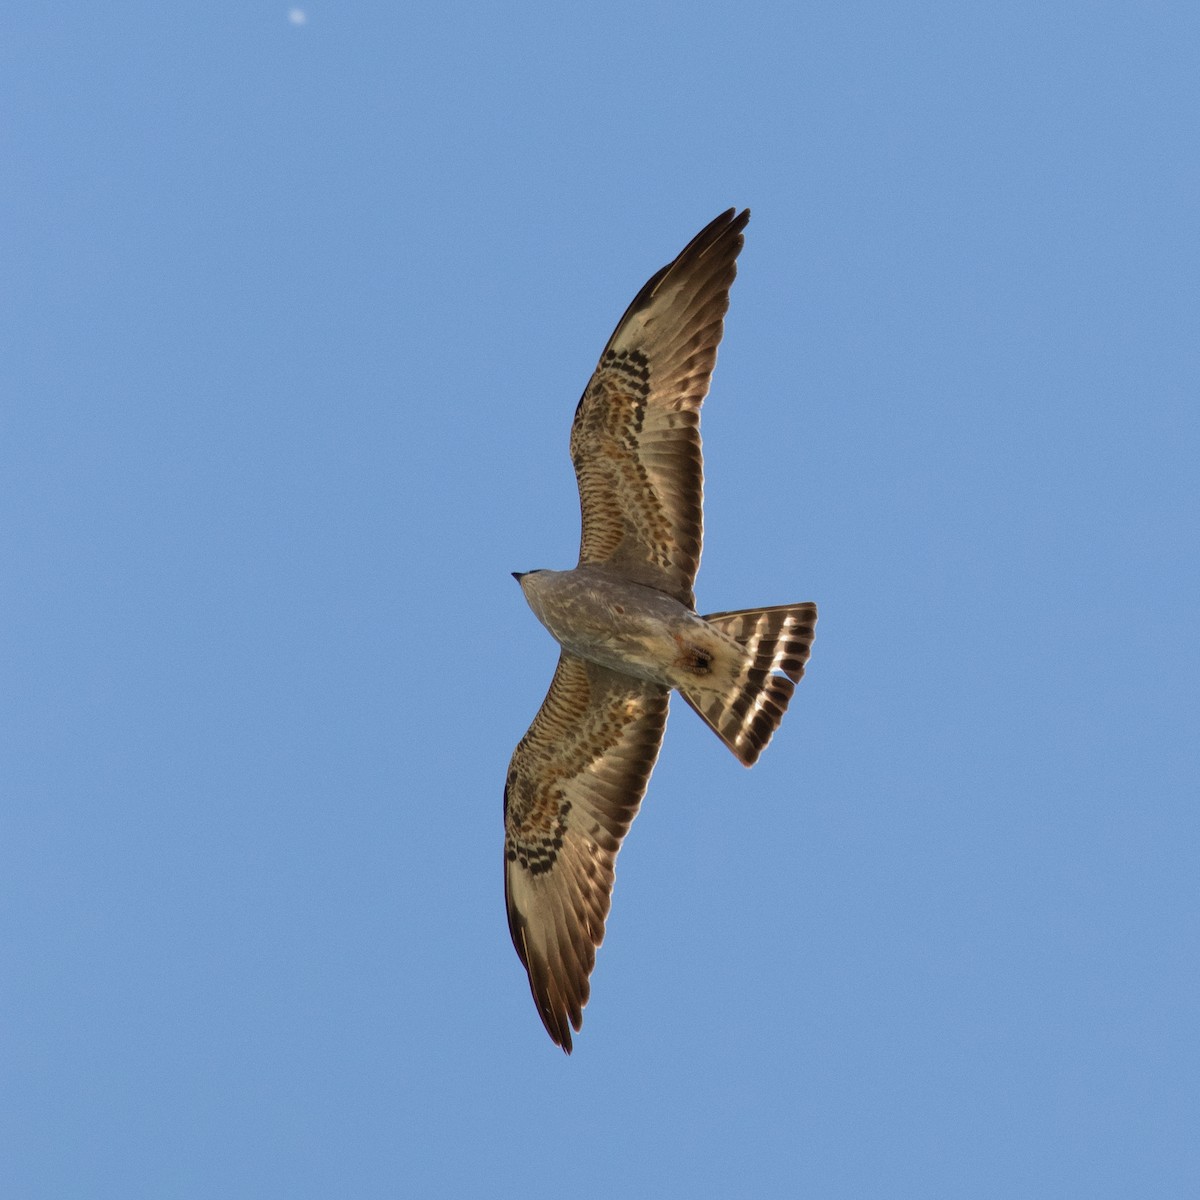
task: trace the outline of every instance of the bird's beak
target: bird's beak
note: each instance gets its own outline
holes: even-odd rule
[[[523,579],[522,578],[529,572],[512,572],[512,577],[519,582]]]

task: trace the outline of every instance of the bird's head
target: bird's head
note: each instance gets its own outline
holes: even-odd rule
[[[523,581],[528,578],[542,573],[542,569],[536,569],[525,572],[511,572],[513,578],[524,587],[525,585]]]
[[[525,572],[512,572],[513,576],[521,586],[522,592],[527,602],[541,618],[541,611],[539,600],[543,589],[540,585],[544,582],[540,577],[544,575],[548,576],[554,573],[539,569]]]

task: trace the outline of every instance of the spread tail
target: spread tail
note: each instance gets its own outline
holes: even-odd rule
[[[742,647],[743,657],[722,682],[711,679],[679,686],[680,694],[744,765],[752,766],[770,740],[803,673],[814,637],[817,611],[814,603],[798,604],[711,614],[702,619]]]

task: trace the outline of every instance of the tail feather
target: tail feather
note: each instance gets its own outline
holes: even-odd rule
[[[740,645],[745,655],[727,679],[679,686],[680,694],[744,765],[753,766],[778,726],[808,660],[815,631],[818,610],[813,602],[791,605],[709,614],[702,619]]]

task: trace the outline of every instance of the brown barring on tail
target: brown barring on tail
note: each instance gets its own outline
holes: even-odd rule
[[[709,387],[749,212],[730,209],[714,220],[641,289],[616,328],[576,409],[569,445],[581,496],[582,532],[579,564],[571,570],[516,573],[530,607],[562,647],[548,696],[512,756],[505,789],[505,887],[510,931],[550,1038],[569,1053],[590,991],[589,979],[610,907],[616,857],[644,793],[663,738],[670,691],[675,689],[746,767],[754,764],[778,726],[808,660],[818,612],[812,602],[698,616],[693,591],[702,543],[702,464],[698,414]]]

